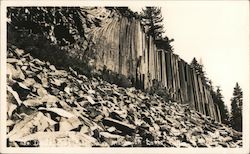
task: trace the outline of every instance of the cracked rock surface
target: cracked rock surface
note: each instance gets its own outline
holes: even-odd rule
[[[167,102],[157,95],[150,95],[134,88],[123,88],[105,81],[99,78],[88,78],[70,68],[67,70],[62,70],[47,62],[34,58],[28,53],[11,45],[8,49],[7,66],[7,143],[9,147],[69,147],[176,147],[228,147],[233,148],[242,147],[242,134],[210,118],[190,109],[188,104],[183,104],[176,102]]]

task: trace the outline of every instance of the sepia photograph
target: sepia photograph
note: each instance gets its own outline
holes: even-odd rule
[[[42,1],[11,1],[3,0],[1,6],[1,153],[17,153],[21,152],[42,153],[175,153],[249,153],[249,12],[249,1],[115,1]]]

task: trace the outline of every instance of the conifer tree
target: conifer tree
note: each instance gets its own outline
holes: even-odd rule
[[[154,40],[158,40],[162,39],[162,34],[164,33],[163,24],[162,25],[163,18],[161,12],[161,8],[159,7],[147,7],[144,9],[142,9],[142,15],[141,13],[142,20],[142,24],[148,27],[147,34],[152,36]]]
[[[202,83],[206,86],[208,86],[208,82],[209,82],[206,76],[205,77],[205,73],[203,69],[203,65],[198,63],[198,62],[195,57],[194,57],[190,65],[194,68],[197,74],[200,75]]]
[[[238,82],[237,82],[233,92],[233,96],[231,100],[231,122],[232,128],[238,131],[242,131],[242,108],[243,98],[243,94],[242,90],[239,85]]]

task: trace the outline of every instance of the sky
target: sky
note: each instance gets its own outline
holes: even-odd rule
[[[174,52],[187,62],[190,63],[195,56],[198,61],[201,60],[208,78],[212,80],[214,86],[220,86],[225,103],[230,111],[231,105],[231,99],[236,82],[238,82],[243,91],[243,105],[248,106],[249,100],[249,1],[168,1],[164,2],[162,2],[152,4],[155,6],[159,5],[162,9],[162,14],[164,18],[163,22],[166,36],[175,40],[172,44],[174,48]],[[143,6],[136,5],[129,7],[135,11],[140,11]]]

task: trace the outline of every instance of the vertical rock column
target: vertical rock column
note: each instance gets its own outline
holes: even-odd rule
[[[148,50],[148,61],[149,61],[148,65],[149,63],[148,67],[148,71],[147,73],[149,78],[149,82],[150,84],[148,85],[152,86],[152,82],[155,78],[155,73],[156,73],[155,69],[156,71],[155,59],[156,51],[155,53],[154,47],[152,41],[153,41],[152,37],[149,37],[148,42],[149,40],[148,45],[149,43]]]
[[[213,117],[210,110],[209,106],[209,102],[208,98],[209,92],[205,87],[206,86],[203,86],[203,90],[205,95],[205,107],[206,115],[212,117]]]
[[[187,101],[186,96],[186,90],[185,75],[183,61],[181,60],[179,61],[178,62],[179,71],[180,85],[181,93],[182,97],[182,101],[185,102]]]
[[[138,40],[138,38],[136,34],[137,34],[136,31],[137,31],[136,20],[132,20],[130,28],[130,37],[131,35],[130,40],[131,38],[130,47],[130,55],[131,59],[129,60],[130,64],[129,75],[131,78],[132,79],[134,79],[136,75],[136,67],[137,55],[136,44],[136,40]]]
[[[139,21],[136,22],[136,27],[135,31],[137,38],[136,40],[135,38],[135,48],[137,56],[136,57],[136,68],[135,72],[136,70],[135,81],[136,79],[135,83],[137,88],[139,88],[142,82],[140,79],[141,79],[141,75],[144,73],[143,66],[145,66],[141,64],[143,64],[143,55],[144,45],[145,47],[144,42],[143,36],[144,32],[143,34],[140,23],[138,23]]]
[[[156,68],[155,72],[156,76],[156,80],[161,81],[160,78],[160,52],[158,51],[157,50],[155,55],[156,55],[155,59],[156,58],[155,60]]]
[[[119,64],[118,66],[119,62],[119,44],[120,42],[119,43],[120,28],[119,30],[120,25],[118,24],[121,24],[117,21],[116,20],[113,30],[114,28],[113,39],[113,44],[112,49],[113,53],[114,57],[113,55],[111,62],[112,61],[114,62],[114,66],[113,68],[114,72],[119,72]]]
[[[165,54],[166,56],[165,51],[162,51],[162,65],[161,69],[162,75],[162,82],[165,87],[167,87],[166,71],[166,66],[167,68],[165,58]]]
[[[143,60],[144,58],[145,70],[145,74],[142,76],[148,80],[146,81],[145,81],[144,85],[145,87],[149,87],[150,81],[148,74],[150,72],[150,68],[151,70],[149,63],[150,65],[151,61],[149,61],[148,57],[149,57],[148,55],[150,51],[150,39],[145,33],[145,39],[144,37],[145,41],[145,49],[144,56]]]
[[[182,97],[182,93],[180,83],[179,68],[179,64],[178,66],[179,62],[178,64],[179,59],[180,59],[178,55],[174,55],[176,56],[175,64],[176,70],[175,74],[176,72],[176,80],[177,78],[176,82],[176,86],[177,100],[181,102],[183,102]]]
[[[159,70],[158,75],[158,80],[162,82],[160,83],[163,83],[162,76],[162,53],[163,51],[162,50],[158,50],[158,72]]]
[[[190,83],[190,81],[187,81],[189,80],[187,79],[191,77],[187,75],[189,74],[187,74],[188,72],[186,69],[187,66],[185,65],[187,65],[182,59],[178,61],[179,71],[179,78],[181,93],[183,103],[184,102],[189,102],[188,87],[187,88],[188,82]]]
[[[195,109],[195,102],[196,104],[195,99],[194,87],[193,84],[194,86],[194,81],[192,73],[192,69],[190,67],[187,63],[185,63],[184,67],[185,69],[186,79],[185,83],[186,81],[187,89],[187,97],[188,97],[187,99],[191,107],[191,108]]]
[[[191,74],[193,81],[192,79],[193,88],[194,98],[195,106],[196,110],[200,112],[200,103],[198,91],[198,85],[196,84],[198,84],[197,80],[197,76],[194,69],[192,67],[191,69]]]
[[[174,100],[176,100],[176,82],[175,79],[176,81],[175,70],[175,64],[174,66],[175,62],[175,57],[173,55],[172,53],[170,57],[171,57],[171,66],[172,80],[172,91]]]
[[[168,65],[167,61],[168,63],[167,58],[167,52],[164,52],[165,57],[164,55],[165,59],[165,68],[164,69],[166,73],[165,72],[165,77],[166,81],[165,82],[166,86],[166,90],[169,86],[168,83]]]
[[[173,88],[172,84],[173,86],[172,80],[173,76],[172,78],[172,71],[171,58],[171,54],[168,52],[166,55],[167,59],[166,57],[167,61],[167,82],[170,95],[172,92],[172,86]]]
[[[176,82],[177,84],[176,70],[175,61],[176,63],[176,58],[174,54],[171,54],[171,59],[172,73],[173,78],[172,79],[173,85],[172,89],[173,87],[173,92],[174,98],[173,96],[174,100],[178,101],[177,96],[177,86]]]
[[[198,77],[198,82],[199,88],[198,86],[200,101],[200,110],[202,114],[206,115],[205,108],[205,102],[204,98],[203,85],[201,79],[201,78],[198,74],[197,79]]]
[[[215,105],[215,109],[217,114],[218,122],[221,122],[221,116],[219,108],[217,104],[213,104]]]
[[[123,53],[124,49],[123,49],[126,44],[124,37],[126,34],[126,23],[124,19],[123,21],[123,17],[120,22],[120,28],[119,43],[119,69],[118,73],[120,74],[124,74],[123,68],[124,66],[123,62],[123,58],[125,55],[125,53]]]

